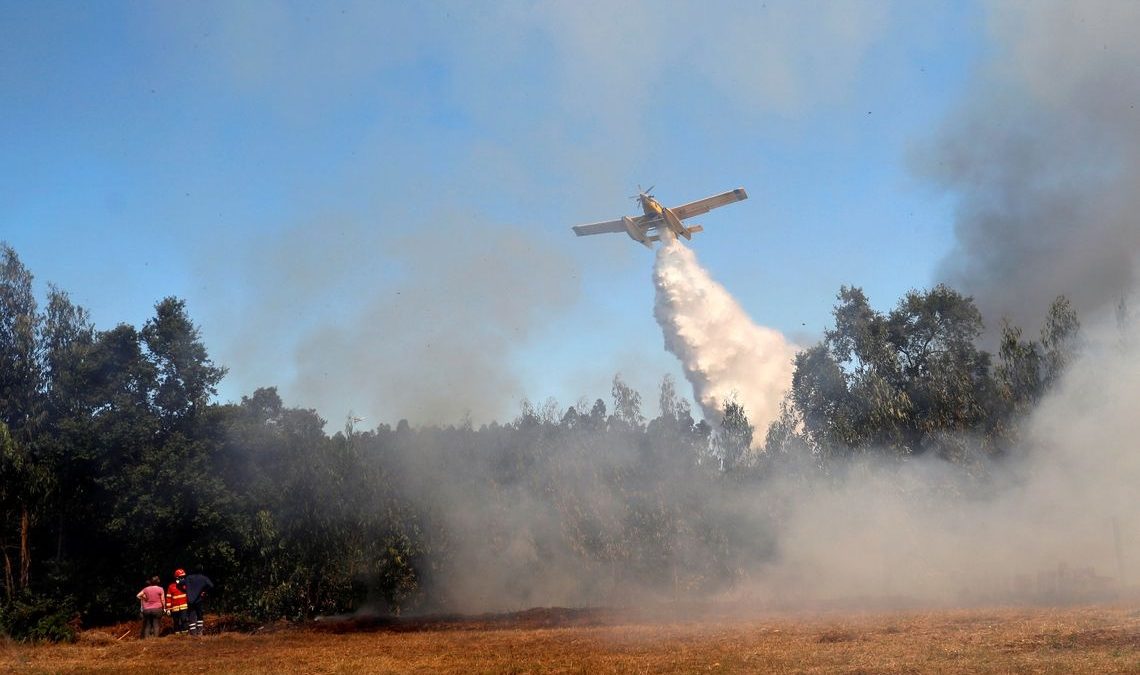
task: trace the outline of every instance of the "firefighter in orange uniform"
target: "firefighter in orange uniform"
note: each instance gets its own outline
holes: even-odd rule
[[[168,585],[166,593],[166,612],[171,616],[173,625],[173,632],[180,635],[188,634],[187,614],[188,604],[185,589],[180,587],[178,581],[186,576],[185,570],[177,569],[174,574],[176,580]]]

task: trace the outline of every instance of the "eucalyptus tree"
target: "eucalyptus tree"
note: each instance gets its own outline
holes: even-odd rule
[[[786,438],[791,432],[801,436],[821,458],[867,451],[885,451],[899,456],[932,452],[947,454],[955,450],[947,444],[947,434],[983,428],[987,420],[989,393],[993,388],[989,355],[974,344],[982,329],[982,319],[972,299],[942,285],[926,291],[910,291],[889,314],[874,310],[861,289],[842,287],[838,295],[834,328],[827,330],[823,341],[797,355],[789,399],[795,419],[802,424],[802,430],[794,433],[785,422],[773,438]]]
[[[42,421],[42,371],[37,337],[41,320],[32,288],[33,277],[10,246],[0,243],[0,425],[3,429],[0,463],[0,547],[4,562],[4,587],[7,598],[28,587],[31,578],[33,526],[38,519],[45,496],[50,490],[51,472],[44,467],[35,448],[36,435]]]

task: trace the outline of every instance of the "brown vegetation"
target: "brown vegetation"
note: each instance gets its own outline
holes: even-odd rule
[[[125,624],[86,632],[78,644],[69,645],[4,644],[0,650],[0,669],[16,673],[69,672],[142,673],[180,663],[181,671],[267,673],[407,672],[498,673],[750,672],[939,673],[1029,672],[1084,673],[1135,672],[1140,666],[1140,610],[1105,606],[1061,609],[942,610],[929,612],[784,614],[742,618],[716,610],[659,613],[656,617],[637,611],[541,609],[505,615],[384,620],[356,619],[310,623],[302,627],[269,625],[242,632],[221,632],[198,638],[167,637],[144,642],[134,638],[137,627]],[[214,623],[215,630],[237,626]],[[115,639],[130,628],[127,638]]]

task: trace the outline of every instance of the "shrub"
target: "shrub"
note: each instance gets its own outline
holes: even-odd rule
[[[0,606],[0,631],[15,640],[27,642],[41,641],[62,642],[75,642],[78,630],[78,616],[70,598],[61,601],[53,598],[35,598],[26,594]]]

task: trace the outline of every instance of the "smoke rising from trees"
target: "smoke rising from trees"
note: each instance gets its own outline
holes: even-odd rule
[[[415,423],[462,419],[465,413],[482,422],[502,416],[523,393],[512,351],[543,327],[546,320],[572,303],[580,291],[568,256],[524,228],[503,224],[473,226],[460,214],[450,213],[427,226],[418,222],[389,227],[336,221],[343,230],[335,236],[302,226],[268,246],[259,243],[256,256],[246,261],[252,307],[241,307],[233,321],[240,336],[237,355],[259,378],[250,384],[280,383],[282,393],[329,416],[352,410],[371,419],[408,419]],[[272,351],[279,344],[265,338],[300,326],[306,330],[292,351]],[[345,312],[330,311],[344,297],[354,302]]]
[[[1140,431],[1134,412],[1140,401],[1140,359],[1134,349],[1120,349],[1120,334],[1111,326],[1091,326],[1085,351],[1020,426],[1019,440],[998,460],[975,461],[964,467],[925,454],[894,463],[877,451],[845,461],[831,480],[793,485],[778,476],[771,488],[791,496],[787,515],[779,529],[780,556],[755,579],[760,597],[853,599],[858,597],[958,604],[1033,597],[1039,593],[1055,600],[1104,598],[1121,584],[1135,585],[1140,571],[1140,522],[1133,507],[1140,495],[1140,465],[1133,447]],[[975,434],[962,434],[962,440],[982,444]]]
[[[939,278],[976,297],[992,335],[1003,316],[1022,326],[1035,322],[1055,296],[1065,293],[1085,317],[1111,309],[1135,282],[1140,246],[1140,230],[1135,221],[1140,202],[1136,186],[1140,181],[1140,80],[1134,76],[1140,64],[1140,50],[1134,37],[1140,24],[1140,6],[1132,2],[1081,2],[996,3],[990,7],[990,28],[997,50],[968,97],[933,142],[916,149],[913,159],[919,173],[957,200],[956,247],[944,258]]]
[[[739,410],[714,425],[696,421],[668,378],[661,386],[658,415],[647,421],[639,394],[615,377],[611,403],[529,406],[507,424],[355,429],[353,423],[330,438],[315,411],[287,407],[272,388],[258,390],[238,404],[208,404],[207,396],[220,378],[182,301],[165,299],[141,331],[125,325],[100,332],[61,291],[53,290],[45,313],[37,309],[27,271],[7,248],[0,289],[3,362],[28,364],[20,376],[0,380],[4,416],[0,430],[0,552],[5,556],[4,617],[75,607],[97,621],[124,616],[134,579],[173,566],[207,570],[222,583],[217,606],[265,617],[301,617],[360,609],[385,612],[516,610],[538,605],[643,604],[710,598],[747,599],[749,608],[804,607],[840,602],[925,604],[1103,597],[1138,576],[1140,525],[1133,512],[1140,470],[1129,442],[1139,432],[1133,412],[1140,399],[1135,325],[1091,326],[1084,341],[1074,339],[1079,324],[1061,301],[1037,340],[1008,326],[996,364],[969,342],[979,322],[971,300],[944,287],[908,294],[889,315],[873,311],[858,289],[843,289],[825,342],[797,354],[791,389],[759,452],[743,453]],[[76,583],[78,571],[108,580],[98,585]]]
[[[1140,581],[1140,453],[1138,326],[1103,318],[1136,279],[1138,146],[1136,4],[999,6],[992,28],[1009,48],[920,164],[934,182],[959,197],[958,244],[942,270],[954,285],[910,293],[889,313],[876,312],[859,289],[841,289],[835,324],[821,343],[801,351],[754,323],[680,244],[658,250],[655,312],[669,350],[680,358],[708,423],[698,422],[665,381],[657,417],[646,419],[639,394],[615,380],[612,403],[524,406],[515,420],[481,426],[385,425],[328,434],[315,411],[288,407],[270,386],[227,406],[208,402],[223,372],[211,361],[183,302],[166,298],[146,325],[97,330],[61,290],[52,289],[44,313],[36,307],[29,272],[6,247],[0,267],[0,550],[5,558],[1,622],[34,596],[102,620],[130,615],[136,580],[176,565],[207,570],[220,584],[218,606],[274,619],[369,608],[390,611],[517,609],[532,606],[745,597],[761,608],[833,602],[978,603],[1117,591]],[[303,344],[289,384],[331,397],[349,389],[394,416],[432,411],[453,420],[487,391],[511,389],[513,379],[494,355],[573,298],[569,265],[558,255],[511,234],[489,244],[444,236],[443,251],[394,242],[392,296],[364,296],[356,314]],[[338,273],[286,264],[321,249],[301,236],[282,243],[252,286],[271,318],[250,320],[249,354],[262,344],[260,337],[325,295],[309,291],[352,292],[369,273],[377,240],[347,237]],[[1062,319],[1030,338],[1049,304],[1062,292],[1090,319],[1079,342]],[[745,455],[732,446],[742,418],[722,414],[734,398],[742,404],[764,450]],[[982,318],[996,335],[1002,315],[1012,318],[992,355],[977,347]],[[422,379],[410,362],[436,364],[440,380]],[[281,269],[296,272],[297,284],[282,284]],[[1084,586],[1061,585],[1062,569]]]

